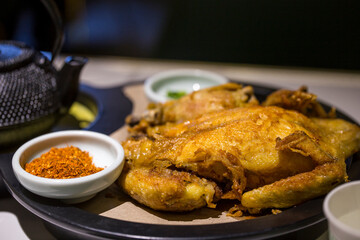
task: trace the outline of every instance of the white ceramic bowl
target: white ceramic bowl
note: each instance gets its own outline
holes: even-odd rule
[[[197,90],[225,83],[229,81],[224,77],[218,74],[208,71],[201,70],[197,69],[175,69],[161,72],[154,75],[145,80],[144,86],[144,90],[147,97],[151,102],[164,102],[172,99],[168,97],[168,92],[171,91],[180,92],[178,91],[184,92],[187,94]]]
[[[17,150],[13,156],[12,163],[13,170],[18,181],[28,190],[38,195],[49,198],[60,199],[67,203],[77,203],[85,201],[96,195],[95,194],[111,185],[119,176],[122,170],[124,162],[124,152],[120,143],[108,136],[103,134],[89,131],[79,130],[74,131],[70,130],[51,133],[40,136],[29,141],[24,144]],[[83,177],[67,179],[53,179],[36,176],[29,173],[24,170],[25,164],[38,157],[42,154],[49,151],[51,147],[65,147],[72,145],[79,148],[83,151],[87,151],[93,158],[93,163],[98,167],[105,167],[102,171]]]
[[[360,181],[354,181],[352,182],[346,183],[339,186],[332,190],[326,197],[324,201],[323,207],[324,213],[328,221],[329,229],[329,233],[330,239],[353,240],[360,239]]]

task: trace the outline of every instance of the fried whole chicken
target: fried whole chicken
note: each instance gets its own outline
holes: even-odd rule
[[[204,112],[199,116],[176,123],[175,121],[153,126],[147,125],[146,133],[134,135],[122,143],[125,151],[126,167],[118,181],[123,190],[139,202],[156,210],[173,211],[187,211],[206,206],[214,208],[219,199],[233,199],[238,200],[243,209],[255,212],[261,209],[272,208],[287,208],[327,193],[337,185],[347,181],[345,159],[360,149],[360,127],[341,119],[331,118],[310,118],[299,112],[275,106],[253,105],[249,106],[229,107],[216,111]]]

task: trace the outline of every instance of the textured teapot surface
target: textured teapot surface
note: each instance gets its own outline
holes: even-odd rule
[[[40,53],[22,43],[11,41],[0,41],[0,127],[9,127],[28,122],[57,112],[60,106],[59,97],[57,91],[56,71],[53,67],[48,59]]]

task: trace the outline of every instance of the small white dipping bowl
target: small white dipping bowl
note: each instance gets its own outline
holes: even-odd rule
[[[360,181],[354,181],[352,182],[346,183],[339,186],[332,190],[326,197],[324,201],[323,207],[324,213],[328,221],[330,239],[353,240],[360,239]]]
[[[168,91],[179,92],[184,92],[187,94],[197,90],[225,83],[229,81],[224,77],[218,74],[208,71],[201,70],[197,69],[175,69],[161,72],[154,75],[146,79],[144,85],[144,90],[147,97],[150,102],[165,102],[173,99],[168,97]]]
[[[51,133],[40,136],[29,141],[22,145],[13,155],[12,164],[13,170],[17,179],[25,188],[34,193],[41,196],[50,198],[59,199],[67,203],[79,203],[87,200],[96,195],[99,191],[103,190],[112,184],[119,176],[122,170],[124,163],[124,152],[120,143],[108,136],[100,133],[82,130],[70,130]],[[105,168],[94,174],[82,177],[67,179],[53,179],[36,176],[29,173],[24,170],[25,164],[40,156],[40,155],[49,151],[53,147],[61,148],[72,145],[79,148],[83,151],[87,151],[92,158],[95,166]]]

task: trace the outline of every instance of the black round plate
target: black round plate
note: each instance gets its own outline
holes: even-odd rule
[[[33,194],[21,186],[14,176],[11,166],[11,159],[13,152],[0,155],[1,171],[4,181],[14,198],[26,208],[44,220],[59,239],[114,239],[118,238],[125,239],[186,239],[267,239],[271,238],[282,239],[295,238],[314,239],[321,235],[326,229],[326,222],[322,210],[323,197],[314,199],[297,206],[285,210],[279,214],[260,217],[254,219],[228,223],[201,225],[167,225],[147,224],[113,219],[87,212],[71,205],[67,205],[57,200],[48,199]],[[123,93],[123,86],[115,89],[98,91],[91,88],[91,94],[95,94],[103,104],[103,114],[107,114],[105,121],[100,119],[92,126],[92,130],[109,134],[123,125],[124,117],[120,122],[111,120],[115,112],[122,112],[122,117],[130,114],[132,105]],[[360,179],[360,165],[359,154],[355,154],[348,172],[350,180]],[[251,84],[254,88],[256,94],[261,101],[276,89]],[[338,111],[338,116],[352,122],[355,122],[347,116]],[[108,100],[104,101],[104,95]]]

